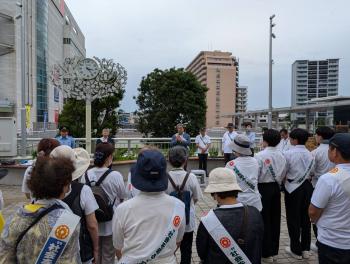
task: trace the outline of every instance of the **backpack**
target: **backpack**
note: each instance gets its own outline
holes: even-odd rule
[[[175,183],[169,174],[168,175],[169,180],[175,191],[171,192],[170,195],[182,201],[185,205],[185,209],[186,225],[188,225],[190,221],[190,213],[191,199],[192,199],[190,191],[184,191],[184,188],[189,177],[190,173],[188,172],[187,172],[185,177],[181,185],[181,186],[176,185]]]
[[[62,200],[72,209],[73,213],[81,217],[79,222],[81,223],[79,236],[80,252],[80,257],[83,263],[90,260],[93,259],[93,245],[91,237],[89,232],[87,228],[87,224],[84,211],[81,207],[80,201],[81,193],[84,184],[76,182],[71,182],[71,193],[66,197]]]
[[[85,176],[86,183],[89,187],[90,186],[96,201],[99,207],[100,208],[95,211],[95,214],[96,218],[99,223],[104,222],[111,221],[113,217],[114,212],[113,205],[114,207],[115,198],[112,204],[109,200],[108,196],[101,186],[100,186],[104,179],[113,171],[109,168],[100,178],[97,182],[94,181],[90,182],[86,171]]]

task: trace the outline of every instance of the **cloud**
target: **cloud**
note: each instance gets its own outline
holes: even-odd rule
[[[343,0],[332,1],[320,0],[299,0],[293,1],[263,0],[238,1],[226,0],[150,0],[146,1],[138,0],[123,1],[119,0],[67,0],[66,2],[86,37],[87,55],[111,58],[123,65],[128,70],[128,82],[122,108],[127,111],[135,110],[136,106],[132,97],[137,94],[137,89],[142,77],[155,68],[186,67],[201,50],[214,49],[231,52],[240,59],[240,84],[248,86],[248,109],[266,108],[268,99],[268,47],[269,15],[276,14],[274,31],[277,37],[273,43],[273,58],[275,62],[273,69],[273,106],[290,106],[291,76],[291,64],[298,59],[315,59],[340,58],[340,81],[339,94],[350,95],[350,50],[350,17],[348,13],[350,2]]]

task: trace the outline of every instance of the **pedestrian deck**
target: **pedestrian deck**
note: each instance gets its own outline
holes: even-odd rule
[[[282,208],[281,230],[280,243],[280,253],[275,263],[295,263],[314,264],[318,264],[317,255],[313,252],[309,260],[298,261],[292,258],[287,254],[285,253],[284,248],[289,245],[289,239],[286,221],[285,209],[283,205]],[[2,190],[5,201],[5,208],[3,211],[5,218],[13,212],[13,205],[17,203],[26,201],[23,194],[22,194],[19,186],[8,186],[0,185],[0,190]],[[197,223],[201,216],[212,208],[214,208],[216,205],[210,195],[206,195],[196,204],[196,217]],[[196,251],[195,240],[194,241],[193,246],[192,263],[200,263],[200,261]],[[179,261],[179,252],[177,252],[177,258]],[[312,238],[313,242],[315,241],[314,235]],[[284,203],[282,200],[282,206]],[[283,194],[282,197],[283,200]],[[180,263],[180,261],[177,262]]]

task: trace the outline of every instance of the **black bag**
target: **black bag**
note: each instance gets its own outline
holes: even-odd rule
[[[100,186],[104,179],[113,171],[109,168],[100,178],[97,182],[94,181],[90,182],[86,171],[85,176],[86,184],[91,187],[93,193],[96,201],[99,207],[100,208],[95,211],[95,215],[98,222],[106,222],[112,220],[114,212],[113,205],[114,207],[115,198],[113,202],[110,202],[108,196],[101,186]]]
[[[175,183],[169,174],[168,173],[169,180],[175,191],[171,192],[170,195],[177,198],[182,201],[185,205],[185,211],[186,221],[186,225],[188,225],[190,220],[190,214],[191,198],[192,200],[191,193],[188,191],[184,191],[184,188],[187,181],[189,177],[190,172],[187,172],[185,177],[181,185],[181,186],[176,185]]]
[[[36,224],[46,215],[52,211],[58,209],[63,209],[65,208],[61,205],[57,204],[53,204],[52,206],[48,208],[41,212],[29,226],[19,235],[16,241],[15,248],[15,253],[16,263],[18,263],[17,254],[17,249],[19,244],[27,232]]]
[[[81,207],[80,201],[81,193],[84,184],[76,182],[71,182],[71,193],[66,197],[62,200],[72,209],[73,213],[81,217],[80,220],[81,225],[80,228],[79,240],[80,248],[80,256],[83,263],[92,259],[93,259],[93,245],[91,237],[89,232],[87,228],[87,224],[84,211]]]

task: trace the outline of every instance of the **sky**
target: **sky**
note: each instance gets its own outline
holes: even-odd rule
[[[137,93],[137,89],[142,78],[156,68],[165,69],[173,67],[185,68],[201,50],[215,50],[228,51],[238,58],[240,63],[239,84],[248,86],[248,110],[268,108],[268,58],[269,36],[269,17],[275,13],[274,23],[276,24],[273,31],[277,38],[273,40],[273,107],[291,106],[291,66],[294,61],[300,59],[315,59],[340,58],[339,95],[350,95],[350,1],[346,0],[229,0],[86,0],[65,0],[85,36],[86,42],[87,57],[97,56],[112,59],[125,67],[128,73],[128,81],[124,98],[121,105],[122,109],[128,112],[136,110],[137,106],[133,98]]]

